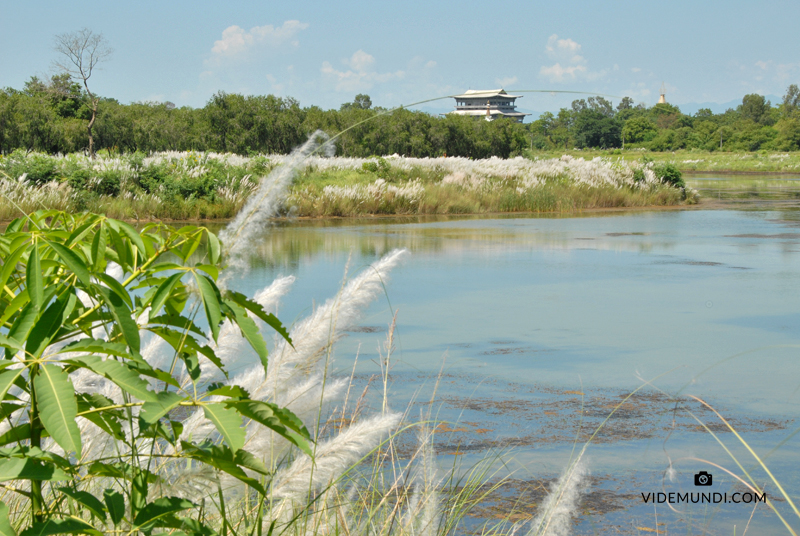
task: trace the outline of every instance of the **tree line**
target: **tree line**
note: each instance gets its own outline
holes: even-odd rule
[[[737,151],[777,150],[782,151],[800,150],[800,89],[794,84],[789,86],[780,104],[774,106],[760,94],[748,94],[743,97],[742,104],[723,113],[715,114],[709,109],[701,109],[692,116],[683,114],[677,106],[661,103],[648,108],[642,104],[636,106],[630,97],[624,97],[615,109],[608,100],[601,97],[592,97],[573,101],[571,108],[562,108],[557,114],[545,113],[530,125],[532,147],[542,149],[571,148],[644,148],[656,151],[670,151],[682,149]]]
[[[731,151],[800,150],[800,92],[795,84],[789,87],[783,101],[775,106],[759,95],[745,95],[741,105],[718,115],[704,109],[689,117],[673,105],[637,106],[627,96],[616,107],[602,97],[575,100],[570,108],[562,108],[557,114],[545,113],[532,123],[522,124],[506,120],[487,121],[456,115],[437,116],[404,109],[390,111],[373,106],[368,96],[362,95],[336,109],[324,110],[316,106],[302,107],[297,100],[270,95],[254,96],[218,92],[201,108],[177,107],[171,103],[139,102],[128,104],[90,94],[67,72],[42,80],[34,76],[19,90],[8,88],[0,90],[0,152],[7,153],[17,150],[64,153],[89,150],[87,124],[96,115],[91,133],[94,147],[114,152],[195,151],[231,152],[241,154],[288,153],[318,128],[337,138],[337,155],[357,157],[394,154],[417,157],[458,156],[480,158],[495,156],[506,158],[521,154],[527,149],[616,148],[642,147],[660,152],[685,148]]]

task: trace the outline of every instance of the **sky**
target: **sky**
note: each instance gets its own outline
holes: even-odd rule
[[[359,1],[338,2],[229,0],[225,2],[153,1],[0,1],[0,86],[20,89],[31,76],[45,77],[55,73],[53,62],[59,58],[53,47],[55,35],[87,28],[104,36],[115,52],[89,80],[93,91],[124,103],[139,101],[170,101],[179,106],[202,107],[216,91],[297,98],[301,105],[336,109],[359,93],[369,94],[374,104],[389,108],[477,89],[572,91],[606,95],[616,104],[623,95],[652,106],[658,99],[660,86],[665,83],[667,101],[674,104],[738,102],[748,92],[781,97],[790,83],[800,84],[800,41],[797,36],[800,1],[767,1],[757,2],[702,0],[579,2],[569,0],[489,2],[407,0],[403,2]],[[527,92],[517,103],[521,111],[556,111],[582,95]],[[413,106],[433,113],[451,110],[454,100],[446,99]]]

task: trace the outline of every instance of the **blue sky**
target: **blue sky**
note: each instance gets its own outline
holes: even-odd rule
[[[662,81],[666,84],[669,103],[728,102],[749,93],[783,95],[788,84],[800,82],[800,43],[797,36],[800,1],[749,2],[700,0],[590,2],[560,1],[556,2],[374,1],[329,2],[283,1],[172,2],[18,1],[0,0],[0,86],[20,88],[30,76],[53,74],[53,36],[85,27],[104,34],[115,52],[90,82],[98,93],[126,102],[152,100],[173,102],[178,105],[203,106],[215,91],[292,96],[304,106],[337,107],[359,93],[368,93],[375,104],[390,107],[459,92],[471,88],[542,89],[582,91],[634,98],[637,102],[656,103]],[[577,95],[527,94],[517,105],[531,111],[555,110],[570,103]],[[433,111],[444,111],[453,105],[449,100],[421,107]]]

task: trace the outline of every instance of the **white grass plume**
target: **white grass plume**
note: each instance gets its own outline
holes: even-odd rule
[[[334,437],[317,447],[314,459],[304,456],[300,457],[288,468],[275,475],[272,493],[275,498],[301,501],[309,491],[314,492],[319,490],[338,479],[348,469],[358,462],[399,424],[402,414],[398,413],[389,413],[364,420],[351,426]]]
[[[361,318],[367,306],[382,293],[390,271],[405,257],[409,254],[408,250],[399,249],[392,251],[347,283],[340,293],[315,310],[313,314],[299,323],[291,332],[294,348],[282,340],[278,341],[270,359],[266,388],[277,394],[291,384],[293,378],[300,370],[307,375],[315,371],[316,358],[320,355],[321,351],[336,340],[340,332],[354,327]]]
[[[579,501],[587,486],[586,479],[588,472],[583,461],[583,451],[558,480],[552,484],[550,492],[540,505],[539,514],[531,523],[531,528],[527,536],[569,536],[572,516],[576,513]]]
[[[289,187],[295,174],[307,158],[321,147],[329,156],[333,156],[332,152],[333,146],[325,143],[329,137],[318,129],[309,138],[307,142],[295,150],[276,168],[267,176],[262,179],[257,190],[234,219],[219,235],[225,247],[231,266],[241,268],[245,267],[244,255],[256,236],[262,232],[269,219],[276,216],[287,196]]]
[[[286,293],[290,290],[296,279],[294,275],[276,278],[271,285],[259,291],[253,296],[253,300],[260,304],[267,313],[276,314],[280,301]]]

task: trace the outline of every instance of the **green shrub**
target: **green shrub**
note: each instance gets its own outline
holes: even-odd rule
[[[673,164],[666,163],[664,164],[660,164],[654,167],[653,170],[657,177],[661,179],[665,182],[675,187],[685,187],[685,182],[682,177],[682,172]]]
[[[263,479],[270,471],[245,448],[244,418],[268,428],[310,454],[308,431],[294,414],[266,401],[253,400],[241,386],[200,383],[200,359],[209,360],[227,377],[224,366],[213,350],[224,321],[236,326],[261,360],[266,374],[266,344],[253,319],[260,318],[292,343],[278,319],[241,294],[220,289],[216,283],[222,263],[221,243],[208,229],[189,226],[178,229],[154,223],[138,231],[125,223],[94,214],[73,215],[55,211],[42,211],[12,221],[0,236],[4,295],[0,299],[0,309],[7,331],[0,335],[0,347],[5,348],[4,366],[0,367],[0,394],[3,416],[13,426],[0,437],[0,452],[3,480],[15,483],[0,503],[0,532],[13,535],[12,524],[24,534],[82,533],[151,534],[154,529],[178,529],[191,534],[214,534],[214,530],[198,520],[177,515],[204,509],[185,499],[168,495],[156,488],[156,467],[163,463],[163,452],[216,474],[224,473],[247,485],[256,503],[268,501]],[[203,412],[219,433],[220,441],[198,443],[180,437],[187,409]],[[174,350],[174,363],[162,369],[143,358],[141,333],[147,333]],[[105,379],[117,392],[115,401],[85,383],[80,390],[73,384],[75,371],[86,371]],[[118,263],[122,274],[118,280],[105,272],[111,262]],[[101,437],[114,446],[115,454],[96,447]],[[210,328],[209,335],[194,323],[200,316]],[[197,289],[198,300],[190,300],[191,287]]]

